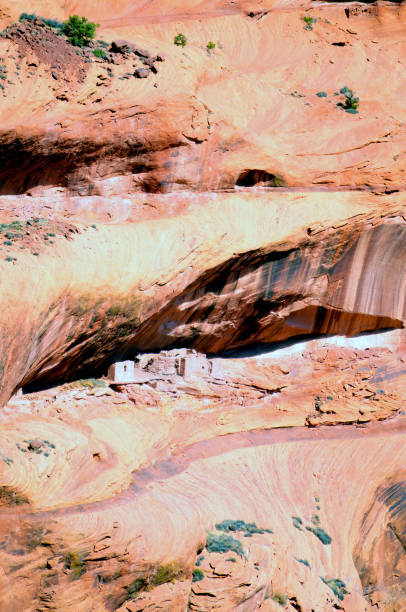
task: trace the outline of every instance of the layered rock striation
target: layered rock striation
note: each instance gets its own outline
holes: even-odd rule
[[[11,6],[0,1],[0,215],[0,610],[103,612],[210,611],[403,612],[405,597],[404,357],[406,234],[404,207],[404,6],[397,3],[339,3],[244,1],[61,2],[35,1],[29,8],[19,0]],[[100,23],[96,41],[79,51],[42,18],[61,20],[78,11]],[[135,364],[134,377],[119,379],[117,363]],[[359,99],[359,108],[345,108],[349,88]],[[17,24],[20,13],[28,9],[37,15]],[[187,39],[184,47],[173,44],[180,32]],[[196,367],[188,369],[187,356],[194,355]]]

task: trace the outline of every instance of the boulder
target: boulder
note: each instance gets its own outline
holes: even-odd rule
[[[146,78],[149,76],[150,72],[151,71],[147,68],[139,68],[134,71],[134,76],[137,78]]]
[[[129,42],[125,40],[115,40],[111,42],[110,51],[114,53],[126,54],[134,50],[135,46],[134,44]]]

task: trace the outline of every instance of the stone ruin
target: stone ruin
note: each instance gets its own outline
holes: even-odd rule
[[[183,348],[181,349],[164,350],[158,353],[141,353],[137,355],[135,361],[129,360],[112,364],[108,371],[108,378],[113,382],[118,384],[133,383],[141,383],[156,379],[181,377],[186,380],[192,379],[196,377],[211,377],[212,363],[205,355],[192,349]]]

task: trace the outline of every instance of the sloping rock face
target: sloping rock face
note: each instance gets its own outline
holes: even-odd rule
[[[4,272],[13,272],[2,294],[3,401],[8,399],[13,389],[40,381],[49,382],[97,371],[104,373],[110,360],[133,355],[136,350],[148,350],[180,345],[193,347],[209,354],[258,342],[274,342],[305,334],[355,334],[363,331],[402,327],[405,319],[403,294],[399,280],[404,276],[404,223],[401,210],[382,202],[379,212],[364,213],[348,221],[336,221],[337,228],[311,229],[317,210],[311,195],[302,199],[300,219],[285,224],[279,215],[292,215],[291,205],[273,207],[268,198],[246,204],[227,197],[208,206],[194,207],[184,215],[126,225],[83,227],[70,241],[57,233],[51,245],[44,245],[38,255],[17,252],[16,262],[2,261]],[[279,235],[280,241],[269,244],[269,237]],[[29,232],[38,232],[35,222]],[[35,274],[37,282],[34,286],[30,280]],[[12,295],[19,295],[18,303],[12,300]],[[341,215],[339,206],[332,214]]]
[[[403,612],[405,599],[405,414],[406,373],[404,365],[406,222],[403,197],[405,164],[404,51],[405,6],[387,2],[368,4],[211,0],[114,1],[5,3],[0,0],[0,207],[0,609],[5,612],[94,611],[296,612]],[[129,382],[102,379],[111,364],[154,352],[183,348],[203,352],[210,361],[210,376],[159,370]],[[73,48],[55,27],[34,16],[16,24],[23,10],[58,21],[77,11],[100,23],[97,43],[82,50]],[[359,99],[358,112],[345,112],[345,95],[349,87]],[[185,48],[173,43],[179,32],[187,38]]]
[[[111,66],[110,73],[104,60],[88,63],[85,82],[73,76],[56,80],[45,64],[35,66],[35,48],[28,58],[18,57],[16,44],[4,37],[0,41],[0,52],[10,76],[1,92],[0,137],[0,189],[3,194],[20,194],[31,188],[57,185],[82,196],[143,191],[206,190],[265,182],[272,185],[391,189],[404,189],[404,164],[405,112],[402,104],[404,7],[393,2],[355,6],[347,10],[340,4],[316,6],[308,2],[298,6],[271,2],[151,3],[115,2],[114,18],[104,3],[64,3],[64,8],[38,1],[32,10],[61,19],[79,9],[103,24],[102,40],[125,39],[167,59],[156,73],[145,79],[134,78],[135,58]],[[345,97],[338,92],[348,86],[360,100],[359,115],[350,115],[335,105]],[[26,7],[18,1],[12,9],[4,4],[2,24],[9,25]],[[179,30],[187,37],[185,49],[172,43]],[[25,100],[25,85],[30,82],[36,94]],[[316,21],[307,30],[302,18],[305,13]],[[217,46],[210,52],[206,47],[210,40]]]

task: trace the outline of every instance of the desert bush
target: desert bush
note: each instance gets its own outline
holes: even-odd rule
[[[332,540],[330,536],[320,527],[317,526],[315,527],[306,526],[306,530],[307,530],[313,533],[324,545],[328,545],[330,544]]]
[[[256,525],[256,523],[247,523],[242,520],[237,520],[227,519],[215,525],[216,529],[220,531],[229,532],[235,532],[239,531],[244,532],[247,534],[264,534],[264,532],[272,533],[272,530],[265,528],[261,528]]]
[[[303,559],[295,558],[298,562],[304,565],[310,569],[311,569],[311,565],[310,564],[307,560]]]
[[[345,86],[339,92],[345,96],[345,102],[338,102],[336,106],[343,108],[347,112],[355,114],[358,113],[359,98],[355,96],[352,90]]]
[[[280,605],[283,606],[285,605],[287,601],[287,597],[285,595],[278,593],[276,593],[271,596],[271,599]]]
[[[348,593],[345,582],[337,578],[327,580],[321,576],[320,578],[333,592],[337,598],[341,601],[344,599],[344,595]]]
[[[157,586],[161,585],[165,583],[172,582],[182,573],[178,562],[177,561],[167,564],[158,566],[156,573],[152,578],[151,582],[153,586]]]
[[[80,17],[77,15],[69,16],[69,19],[63,23],[62,33],[66,35],[70,43],[75,46],[82,47],[90,42],[89,41],[94,39],[96,29],[100,25],[90,21],[85,17]]]
[[[62,30],[63,26],[63,23],[62,23],[57,20],[44,18],[42,17],[37,17],[37,15],[33,13],[29,14],[24,12],[20,15],[19,20],[20,22],[29,21],[34,21],[38,19],[47,26],[51,28],[54,28],[58,30]]]
[[[193,582],[201,581],[204,577],[204,573],[200,568],[196,568],[193,570],[192,581]]]
[[[182,46],[182,47],[186,46],[187,40],[185,36],[181,33],[178,33],[174,38],[174,44],[178,46]]]
[[[97,58],[101,59],[105,59],[107,56],[106,52],[103,49],[97,48],[95,49],[94,49],[93,53]]]
[[[305,23],[306,24],[304,27],[305,30],[313,30],[313,24],[317,22],[317,18],[313,18],[309,16],[303,16],[302,19]]]
[[[49,19],[41,17],[41,21],[47,26],[58,30],[62,30],[63,26],[63,23],[53,19]]]
[[[227,552],[232,551],[242,557],[244,556],[244,551],[242,545],[240,541],[234,538],[223,533],[219,534],[211,532],[207,534],[206,549],[210,552],[214,552],[223,553]]]
[[[20,15],[19,20],[20,22],[29,21],[36,21],[34,20],[38,17],[34,13],[30,14],[24,12]]]
[[[65,558],[65,564],[66,568],[72,570],[72,577],[74,580],[80,578],[82,574],[86,571],[86,563],[85,558],[84,560],[85,555],[74,551],[68,553]]]

